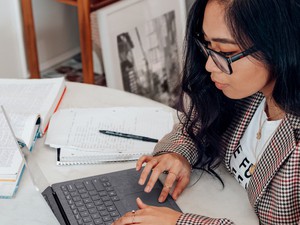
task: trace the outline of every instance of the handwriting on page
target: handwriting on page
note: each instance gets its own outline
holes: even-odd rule
[[[111,136],[99,133],[99,130],[109,130],[145,136],[157,139],[160,139],[171,130],[173,123],[171,114],[152,108],[142,110],[139,108],[109,108],[107,109],[90,109],[62,110],[59,112],[52,118],[47,136],[47,142],[51,145],[70,147],[87,151],[101,151],[107,153],[116,153],[120,152],[124,153],[128,152],[139,151],[143,152],[143,150],[149,153],[154,148],[155,143],[146,142],[118,137]],[[51,134],[51,130],[56,133],[55,137]]]

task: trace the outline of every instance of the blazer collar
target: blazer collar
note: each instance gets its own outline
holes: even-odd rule
[[[293,123],[292,124],[288,116],[286,116],[281,123],[277,131],[274,135],[266,149],[263,154],[257,166],[255,171],[250,180],[248,187],[248,192],[249,200],[255,209],[261,197],[266,190],[268,185],[275,175],[279,169],[282,164],[296,148],[297,142],[298,142],[295,137]]]
[[[293,151],[299,141],[295,137],[295,133],[299,132],[297,136],[299,139],[300,125],[300,121],[299,117],[289,114],[287,114],[279,126],[279,127],[263,154],[251,179],[248,186],[248,194],[250,201],[254,208],[270,182],[283,162]],[[224,135],[223,140],[227,148],[224,159],[226,168],[230,171],[230,160],[233,153],[236,149],[240,141],[257,108],[264,97],[260,92],[250,97],[241,101],[243,103],[238,108],[238,113],[232,124]]]

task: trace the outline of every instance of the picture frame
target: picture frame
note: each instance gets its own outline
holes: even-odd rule
[[[123,0],[103,8],[95,12],[99,28],[101,48],[107,86],[113,88],[130,92],[147,97],[165,104],[174,107],[177,101],[179,94],[179,89],[182,55],[182,48],[184,36],[186,20],[186,0]]]

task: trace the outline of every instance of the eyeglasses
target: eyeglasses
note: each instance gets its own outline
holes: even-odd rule
[[[255,52],[256,52],[256,48],[252,47],[242,52],[232,56],[233,57],[227,57],[220,53],[213,50],[209,48],[204,44],[200,42],[197,38],[194,38],[195,41],[198,46],[203,54],[208,58],[210,56],[218,68],[225,73],[229,75],[232,74],[232,69],[231,64],[236,61],[249,55]]]

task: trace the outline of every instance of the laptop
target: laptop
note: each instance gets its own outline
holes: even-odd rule
[[[150,193],[144,193],[144,187],[138,184],[140,173],[135,168],[88,177],[57,183],[50,185],[33,157],[26,146],[21,149],[19,149],[25,160],[25,164],[29,172],[31,178],[36,188],[43,196],[59,222],[63,225],[98,225],[106,225],[110,224],[127,212],[138,209],[135,198],[139,197],[147,204],[151,205],[168,207],[181,212],[181,210],[171,196],[169,195],[164,203],[159,203],[158,198],[163,187],[162,183],[159,180],[155,185]],[[12,129],[4,109],[3,110],[4,114],[13,134]]]

